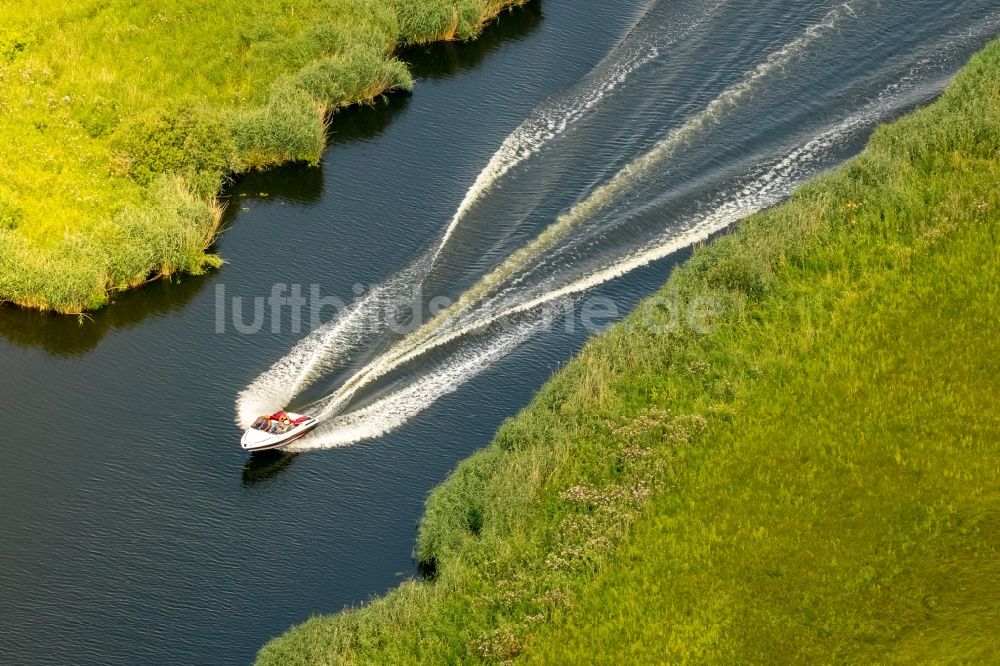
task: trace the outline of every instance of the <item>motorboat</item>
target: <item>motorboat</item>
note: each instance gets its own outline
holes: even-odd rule
[[[318,425],[318,421],[312,416],[283,411],[259,417],[244,434],[241,440],[241,446],[245,451],[254,452],[279,449],[306,435]]]

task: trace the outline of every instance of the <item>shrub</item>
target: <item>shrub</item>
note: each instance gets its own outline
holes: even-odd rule
[[[770,286],[771,278],[768,268],[764,262],[737,251],[728,253],[719,257],[709,266],[705,276],[706,282],[710,287],[725,289],[741,293],[751,300],[758,300],[766,294]]]
[[[367,102],[386,90],[397,88],[411,90],[413,81],[404,63],[394,58],[388,59],[378,52],[366,50],[354,50],[348,57],[329,57],[315,62],[302,69],[294,78],[294,85],[307,93],[317,102],[331,109],[337,108],[360,102]]]
[[[262,167],[283,162],[296,161],[318,163],[325,145],[324,113],[310,94],[286,78],[275,87],[266,107],[234,112],[230,122],[235,143],[239,151],[237,170]]]
[[[143,185],[151,184],[161,174],[178,173],[193,174],[207,172],[221,175],[229,169],[234,155],[234,143],[229,129],[218,114],[206,108],[176,105],[167,109],[148,113],[126,123],[119,131],[114,141],[117,168]]]
[[[436,0],[417,3],[404,0],[392,0],[399,18],[400,28],[408,43],[425,43],[438,40],[469,39],[475,36],[480,32],[485,21],[498,11],[500,3],[483,0]]]
[[[112,133],[119,125],[121,120],[117,102],[101,97],[95,97],[91,103],[87,104],[78,121],[90,137],[95,139]]]

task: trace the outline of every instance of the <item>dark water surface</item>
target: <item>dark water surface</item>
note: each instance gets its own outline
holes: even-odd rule
[[[322,168],[291,167],[243,178],[233,186],[220,254],[229,262],[220,272],[129,293],[85,322],[0,308],[0,398],[9,410],[0,434],[0,661],[7,663],[246,663],[265,640],[309,616],[363,601],[415,573],[410,554],[425,494],[461,459],[490,440],[492,434],[587,337],[583,327],[539,333],[533,305],[583,294],[608,296],[622,313],[663,282],[685,245],[785,196],[801,180],[856,153],[875,126],[933,98],[961,63],[998,31],[992,2],[762,2],[749,13],[744,3],[544,0],[507,16],[476,42],[406,52],[419,81],[415,94],[339,115]],[[266,298],[275,283],[312,285],[349,300],[355,285],[423,285],[423,301],[440,294],[466,304],[426,337],[366,328],[349,340],[334,332],[305,339],[283,316],[253,335],[217,331],[217,295]],[[321,450],[249,461],[239,448],[233,411],[263,409],[276,395],[326,412],[325,424],[302,448]],[[492,317],[514,312],[514,325],[497,329]],[[391,348],[415,352],[403,362],[382,356]],[[357,392],[342,388],[350,375],[361,376]],[[551,244],[531,240],[550,229]],[[302,358],[320,370],[301,371]]]

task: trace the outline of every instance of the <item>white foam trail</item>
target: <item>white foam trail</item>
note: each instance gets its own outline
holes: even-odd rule
[[[452,392],[524,343],[533,334],[541,330],[542,321],[524,323],[503,333],[487,345],[455,357],[446,364],[402,389],[365,407],[336,417],[326,422],[313,434],[293,445],[290,450],[299,451],[338,447],[379,436],[399,427],[445,395]]]
[[[795,185],[791,179],[781,180],[792,173],[798,160],[806,156],[815,157],[817,148],[830,145],[837,132],[831,132],[794,151],[756,181],[757,188],[750,186],[743,188],[744,196],[725,203],[688,229],[665,238],[592,274],[457,330],[418,348],[398,360],[397,367],[450,342],[483,331],[505,319],[535,310],[545,304],[583,292],[705,239],[734,222],[781,199]],[[425,375],[412,384],[364,408],[336,416],[314,436],[301,441],[298,450],[336,447],[379,436],[397,428],[446,394],[451,392],[507,354],[544,326],[544,319],[538,319],[520,325],[489,345],[457,357],[443,367]],[[856,122],[844,123],[842,131],[858,126]]]
[[[656,59],[663,49],[685,37],[707,20],[726,0],[704,6],[702,12],[696,19],[689,21],[677,32],[656,38],[646,49],[640,48],[616,63],[605,73],[600,65],[594,69],[604,75],[593,86],[554,107],[543,107],[513,131],[494,154],[466,193],[444,233],[431,260],[436,260],[460,223],[477,202],[508,172],[528,159],[582,118],[642,66]]]
[[[417,351],[425,348],[436,332],[491,293],[498,286],[524,268],[583,222],[638,182],[644,174],[671,155],[676,150],[753,92],[766,77],[781,69],[854,11],[848,2],[830,11],[823,20],[807,28],[801,36],[770,55],[738,83],[726,89],[700,112],[673,130],[648,152],[633,161],[564,214],[526,245],[520,248],[460,296],[456,302],[345,381],[320,412],[320,419],[336,413],[362,388],[411,359]]]
[[[397,368],[429,352],[459,339],[485,330],[503,320],[538,309],[542,305],[578,294],[670,255],[679,250],[706,239],[735,222],[778,202],[788,196],[797,184],[814,173],[814,168],[828,149],[853,132],[870,126],[919,92],[915,90],[895,100],[895,105],[886,105],[884,98],[792,151],[750,183],[742,187],[734,198],[719,202],[710,213],[693,222],[688,228],[668,232],[655,241],[601,269],[565,285],[499,311],[409,349],[406,354],[395,358],[391,368]],[[458,385],[450,385],[448,391],[426,391],[405,389],[357,412],[366,415],[364,427],[338,427],[336,445],[350,443],[352,436],[367,438],[388,432],[433,403],[437,396],[454,389]],[[346,395],[335,396],[321,411],[323,417],[333,414],[362,387],[375,379],[371,377],[361,386],[357,386]],[[434,372],[419,381],[435,386],[467,376],[463,373]],[[354,423],[351,411],[334,419],[343,426]],[[393,405],[392,412],[380,413],[378,405]]]

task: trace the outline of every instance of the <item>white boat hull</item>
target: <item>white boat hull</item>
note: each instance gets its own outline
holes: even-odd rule
[[[272,433],[251,428],[246,431],[241,440],[241,448],[248,452],[255,452],[280,449],[308,434],[319,424],[313,417],[287,412],[289,419],[300,422],[285,433]]]

